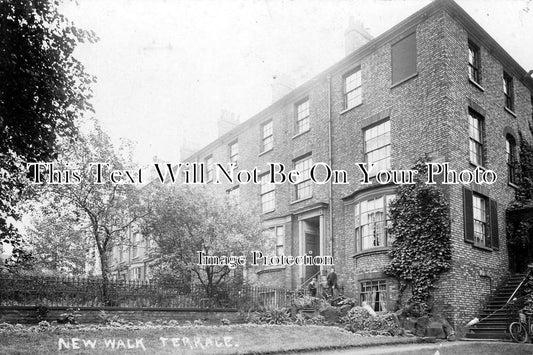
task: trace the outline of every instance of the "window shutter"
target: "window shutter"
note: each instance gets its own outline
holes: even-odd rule
[[[499,248],[499,244],[498,223],[497,201],[490,199],[490,232],[492,244],[492,248],[498,250]]]
[[[464,238],[466,242],[474,243],[473,211],[472,191],[464,187],[463,188],[463,200],[464,208],[463,212],[464,218]]]
[[[395,84],[403,80],[412,75],[416,74],[417,70],[416,36],[414,32],[411,34],[392,45],[391,49],[392,67],[392,84]]]

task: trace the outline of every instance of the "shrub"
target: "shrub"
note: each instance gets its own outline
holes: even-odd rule
[[[38,324],[39,330],[44,331],[48,330],[51,326],[51,324],[49,322],[45,321],[40,321]]]
[[[326,321],[324,316],[319,315],[319,316],[314,317],[307,320],[308,324],[315,325],[322,325],[326,324]]]
[[[362,307],[357,306],[350,309],[346,315],[340,319],[342,323],[346,324],[346,329],[354,332],[358,330],[364,330],[366,320],[370,317],[369,313],[366,309]]]
[[[60,315],[57,321],[59,323],[66,324],[64,323],[71,324],[77,324],[77,319],[82,315],[79,313],[79,309],[68,308],[65,313],[60,314]]]
[[[378,335],[378,334],[385,335],[391,335],[395,336],[400,334],[401,330],[392,313],[377,313],[376,316],[372,316],[364,307],[354,307],[349,311],[345,317],[341,318],[341,322],[345,324],[345,329],[351,332]]]
[[[282,308],[271,307],[259,312],[252,312],[248,318],[248,322],[259,324],[276,324],[280,325],[292,323],[289,312],[286,308],[282,307]]]
[[[106,324],[117,323],[121,323],[122,321],[117,314],[112,315],[103,310],[100,310],[97,317],[102,323]]]
[[[47,307],[43,305],[38,305],[35,310],[36,312],[36,318],[38,322],[40,322],[44,320],[49,311],[48,307]]]
[[[303,309],[312,308],[316,310],[318,310],[320,306],[321,302],[321,299],[307,295],[306,295],[293,299],[293,304],[298,310]]]

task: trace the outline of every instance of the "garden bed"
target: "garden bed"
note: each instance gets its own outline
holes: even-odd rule
[[[149,322],[141,324],[83,325],[52,325],[44,323],[38,326],[16,326],[0,324],[0,354],[55,354],[59,353],[72,354],[95,354],[108,353],[119,354],[123,353],[138,354],[149,352],[157,354],[217,354],[274,353],[301,350],[336,349],[340,348],[368,346],[384,344],[402,344],[419,342],[418,338],[384,336],[365,336],[357,335],[336,327],[308,325],[303,326],[293,325],[260,325],[248,324],[208,326],[190,323],[179,325],[175,323],[155,324]]]

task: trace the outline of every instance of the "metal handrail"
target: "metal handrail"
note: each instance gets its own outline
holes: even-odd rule
[[[306,280],[300,285],[299,289],[304,290],[305,290],[307,284],[311,282],[311,280],[318,276],[320,274],[320,270],[318,271]],[[320,282],[318,282],[317,285],[317,292],[318,294],[319,285],[320,287]]]
[[[528,266],[528,270],[524,278],[514,291],[507,301],[506,304],[506,305],[510,303],[513,299],[516,294],[523,285],[530,275],[532,271],[533,267],[533,265],[531,264],[529,265]]]

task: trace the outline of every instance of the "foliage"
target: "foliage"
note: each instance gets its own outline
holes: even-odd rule
[[[251,313],[247,321],[251,323],[258,324],[273,324],[278,325],[291,324],[292,322],[289,310],[284,307],[279,308],[275,307],[269,307],[261,311]]]
[[[520,131],[520,143],[519,158],[517,170],[517,178],[516,183],[518,187],[515,191],[515,200],[507,211],[507,240],[510,257],[510,262],[513,268],[517,271],[522,271],[532,260],[533,246],[530,241],[533,236],[533,215],[530,210],[533,210],[533,145],[528,142]],[[533,128],[530,126],[531,133],[533,136]],[[525,213],[520,210],[525,210]]]
[[[450,269],[451,255],[449,205],[442,191],[435,185],[426,184],[427,178],[427,167],[423,161],[418,161],[413,169],[419,171],[414,184],[406,184],[398,187],[396,199],[391,202],[389,211],[392,224],[389,232],[394,241],[389,254],[391,261],[384,271],[400,280],[400,294],[410,287],[412,295],[406,303],[411,304],[419,304],[424,313],[429,311],[428,302],[433,289],[441,274]]]
[[[293,305],[295,306],[297,310],[304,309],[313,309],[317,310],[321,308],[321,303],[326,301],[319,298],[314,297],[307,295],[303,295],[303,296],[295,298],[293,301]]]
[[[43,305],[40,305],[35,308],[37,322],[38,320],[39,322],[44,320],[49,311],[48,307],[47,307]]]
[[[0,96],[0,241],[12,245],[13,253],[6,266],[12,266],[26,260],[28,256],[24,249],[23,239],[12,223],[21,217],[16,205],[21,201],[27,182],[25,178],[26,162],[47,161],[54,158],[57,151],[57,144],[60,137],[74,137],[77,131],[76,122],[85,112],[92,109],[89,100],[91,96],[91,85],[96,79],[87,74],[83,66],[72,54],[78,43],[88,41],[93,42],[97,39],[94,33],[79,29],[70,21],[58,12],[58,1],[46,0],[14,0],[0,2],[0,27],[2,31],[0,38],[0,79],[1,85]]]
[[[61,275],[83,275],[85,272],[86,263],[89,262],[87,252],[90,248],[91,244],[91,236],[87,229],[80,226],[80,219],[79,212],[70,205],[61,200],[55,205],[44,205],[38,210],[34,210],[30,216],[31,219],[30,224],[26,232],[28,245],[32,248],[32,255],[34,259],[32,265],[33,270],[40,272]]]
[[[518,188],[516,191],[516,201],[523,204],[533,203],[533,145],[527,141],[522,133],[520,133],[519,162],[517,172]],[[533,127],[530,126],[531,135],[533,135]]]
[[[345,316],[341,318],[341,322],[345,325],[345,329],[351,332],[357,333],[362,332],[373,332],[377,334],[384,334],[396,336],[400,334],[400,328],[392,313],[377,313],[376,316],[372,316],[365,308],[357,306],[348,311],[349,312]]]
[[[53,236],[57,240],[62,238],[67,240],[71,243],[81,243],[77,238],[84,238],[89,234],[96,259],[99,264],[103,280],[103,287],[104,297],[107,297],[107,281],[110,273],[109,266],[109,257],[113,247],[123,245],[132,246],[126,231],[133,227],[142,215],[146,213],[139,199],[139,192],[133,184],[126,183],[114,183],[109,180],[109,173],[114,170],[124,171],[132,167],[131,157],[128,153],[129,145],[116,149],[111,142],[110,138],[95,121],[91,126],[87,128],[87,133],[80,134],[77,140],[66,142],[61,146],[60,154],[54,166],[54,171],[65,170],[78,170],[79,181],[75,183],[44,183],[34,188],[39,191],[40,201],[36,208],[41,210],[54,209],[61,210],[61,218],[54,222],[53,226],[57,231]],[[90,165],[97,162],[109,164],[101,168],[103,177],[101,183],[97,183],[97,167]],[[42,175],[42,179],[50,179],[51,171],[45,170]],[[57,179],[60,175],[56,174],[52,178]]]
[[[251,211],[241,209],[229,201],[226,195],[221,196],[207,186],[168,185],[154,184],[143,190],[143,201],[150,206],[150,213],[144,217],[141,226],[144,235],[150,235],[155,245],[152,249],[151,255],[155,261],[154,270],[156,278],[166,277],[170,274],[174,275],[175,282],[189,283],[193,275],[204,288],[209,298],[225,286],[238,286],[242,281],[242,266],[236,265],[235,272],[236,278],[229,279],[231,268],[227,265],[198,265],[199,251],[209,256],[235,256],[244,255],[251,250],[261,250],[260,225],[259,217]]]
[[[79,311],[79,308],[76,309],[72,308],[68,308],[65,313],[60,314],[60,315],[57,321],[60,324],[76,324],[78,319],[81,315]]]
[[[98,314],[98,319],[104,324],[122,323],[126,323],[125,322],[124,320],[120,318],[119,314],[111,314],[107,312],[104,310],[100,310]]]

